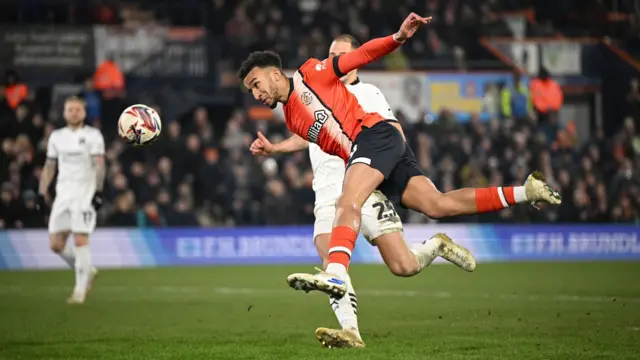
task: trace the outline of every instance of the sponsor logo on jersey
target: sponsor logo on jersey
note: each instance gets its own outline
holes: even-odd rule
[[[319,135],[322,128],[326,122],[329,117],[327,113],[324,109],[314,111],[314,118],[315,120],[311,127],[308,130],[307,137],[308,141],[314,143],[318,142]]]

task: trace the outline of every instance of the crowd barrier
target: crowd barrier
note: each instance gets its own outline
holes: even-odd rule
[[[312,226],[296,227],[235,228],[223,229],[100,229],[93,234],[90,241],[95,265],[99,267],[126,267],[210,265],[289,264],[318,264],[318,258],[312,239]],[[515,261],[640,260],[640,226],[599,225],[553,226],[508,225],[407,225],[405,229],[406,242],[410,244],[424,241],[436,232],[444,232],[474,253],[478,262]],[[0,232],[0,269],[32,269],[65,267],[64,263],[48,249],[48,233],[44,230],[14,230]],[[380,254],[363,238],[359,238],[353,257],[354,263],[381,263]]]

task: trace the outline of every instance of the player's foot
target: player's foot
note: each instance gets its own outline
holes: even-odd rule
[[[436,233],[429,241],[436,241],[439,243],[437,253],[437,255],[451,262],[466,271],[471,272],[475,270],[476,266],[475,259],[469,250],[453,242],[453,240],[445,234],[441,233]]]
[[[314,290],[323,292],[335,298],[341,298],[346,294],[347,288],[346,283],[336,276],[325,272],[317,268],[318,272],[317,274],[296,273],[289,275],[287,279],[289,286],[296,290],[302,290],[308,293],[309,292]]]
[[[355,331],[348,329],[334,329],[324,328],[320,327],[315,331],[316,337],[324,347],[331,348],[364,348],[365,344]]]
[[[538,202],[544,202],[555,205],[561,204],[562,199],[560,193],[552,188],[545,180],[544,175],[541,173],[536,171],[529,175],[524,185],[527,198],[535,208]]]
[[[86,292],[78,291],[74,291],[71,296],[67,299],[67,303],[72,304],[83,304],[85,301],[86,296]]]

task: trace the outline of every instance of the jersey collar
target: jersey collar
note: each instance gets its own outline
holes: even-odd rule
[[[356,85],[360,83],[360,79],[357,77],[353,82],[348,85]]]
[[[290,77],[288,78],[290,87],[289,92],[287,98],[287,104],[288,102],[290,97],[294,90],[294,82],[292,77]]]

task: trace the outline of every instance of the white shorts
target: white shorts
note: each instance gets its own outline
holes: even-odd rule
[[[384,194],[376,190],[367,200],[362,209],[361,231],[365,237],[372,245],[376,245],[374,240],[383,235],[395,232],[403,232],[403,226],[401,220],[394,207]],[[314,228],[314,242],[317,235],[331,233],[336,211],[335,202],[330,203],[318,204],[314,210],[315,219]]]
[[[97,213],[91,205],[83,201],[84,204],[79,204],[77,200],[68,200],[56,198],[53,203],[48,224],[48,230],[50,234],[65,232],[70,232],[76,234],[90,234],[95,230]]]

